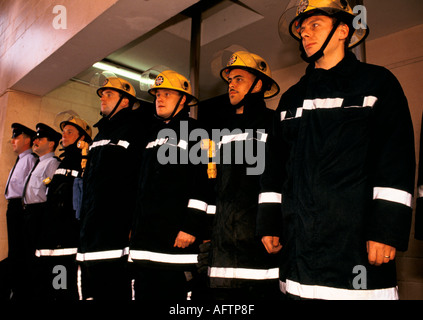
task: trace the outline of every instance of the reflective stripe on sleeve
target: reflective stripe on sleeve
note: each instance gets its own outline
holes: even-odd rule
[[[259,196],[259,204],[272,203],[282,203],[282,194],[278,193],[261,193]]]
[[[212,215],[216,214],[216,206],[214,205],[208,205],[207,208],[207,214]]]
[[[393,202],[405,205],[406,206],[411,207],[412,203],[412,195],[409,193],[405,191],[391,188],[384,188],[376,187],[375,189],[374,187],[373,199],[376,200],[384,200]]]

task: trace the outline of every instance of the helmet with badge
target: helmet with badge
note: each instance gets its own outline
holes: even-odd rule
[[[248,71],[252,73],[269,84],[264,93],[264,98],[268,99],[273,97],[277,95],[280,91],[279,85],[276,82],[272,77],[272,73],[268,64],[263,58],[256,54],[251,53],[246,51],[237,51],[232,55],[227,64],[221,71],[220,76],[227,82],[231,70],[236,69],[243,69]]]
[[[345,23],[350,27],[350,41],[347,47],[351,49],[362,43],[367,37],[369,33],[369,29],[367,25],[361,25],[360,28],[354,28],[353,21],[356,17],[356,15],[347,0],[292,0],[281,17],[279,23],[279,34],[283,40],[287,31],[288,31],[293,38],[301,42],[300,28],[303,21],[307,18],[314,15],[321,14],[336,18]]]
[[[151,95],[155,96],[157,89],[168,89],[177,91],[187,96],[187,106],[195,106],[198,102],[197,98],[193,96],[192,92],[192,88],[190,83],[187,78],[180,74],[174,71],[170,70],[164,70],[157,76],[154,83],[148,91]]]

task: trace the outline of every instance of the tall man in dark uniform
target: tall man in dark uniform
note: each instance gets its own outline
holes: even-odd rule
[[[37,132],[19,123],[12,123],[12,136],[11,143],[13,147],[13,151],[18,155],[16,162],[9,175],[6,186],[5,193],[6,200],[8,200],[7,217],[7,222],[9,253],[8,260],[10,265],[12,298],[13,300],[23,298],[22,294],[23,282],[22,284],[23,262],[23,216],[22,197],[25,180],[35,163],[37,157],[32,152],[32,139]]]
[[[207,204],[197,200],[197,192],[201,191],[200,182],[207,175],[206,165],[194,164],[188,157],[188,153],[196,141],[187,141],[190,131],[197,128],[196,120],[189,117],[189,107],[196,104],[197,100],[192,94],[191,85],[183,75],[171,70],[165,70],[158,75],[149,93],[155,96],[156,116],[158,120],[144,151],[137,195],[137,201],[131,238],[129,257],[134,271],[135,279],[135,299],[170,300],[186,300],[188,288],[186,273],[195,270],[201,239],[204,235]],[[166,154],[176,156],[169,162],[165,160]],[[188,136],[182,135],[183,130]]]
[[[256,235],[257,201],[260,189],[260,176],[264,168],[264,153],[272,117],[275,113],[266,107],[265,99],[272,98],[279,93],[279,86],[273,78],[270,67],[264,59],[256,54],[244,51],[239,51],[234,53],[221,73],[222,79],[227,82],[230,103],[228,115],[224,120],[223,127],[229,130],[217,142],[221,161],[217,166],[216,193],[216,211],[212,230],[211,249],[211,260],[208,272],[213,295],[218,300],[234,299],[249,299],[258,300],[278,298],[278,278],[279,274],[277,256],[269,256]],[[256,154],[256,164],[246,156]],[[229,164],[225,160],[229,149],[231,160]],[[245,162],[239,163],[240,157]]]
[[[346,0],[301,0],[296,8],[296,16],[291,22],[289,31],[294,38],[299,41],[304,60],[310,62],[305,75],[281,97],[266,159],[266,168],[262,178],[262,190],[259,206],[259,233],[269,253],[281,251],[280,288],[289,298],[300,299],[373,300],[398,299],[395,259],[397,251],[407,251],[412,217],[412,197],[415,181],[415,164],[414,133],[408,103],[400,84],[394,75],[385,68],[360,62],[348,49],[358,45],[364,40],[368,30],[355,26],[356,15]]]
[[[132,297],[131,280],[127,271],[127,257],[129,250],[130,227],[136,196],[137,179],[142,151],[145,143],[144,138],[146,127],[146,118],[143,113],[143,108],[134,108],[139,104],[134,87],[127,81],[109,73],[103,73],[98,83],[100,86],[97,93],[100,98],[102,119],[95,126],[99,130],[90,148],[88,160],[83,179],[83,195],[81,211],[81,220],[80,243],[76,259],[83,264],[87,271],[87,281],[82,281],[82,290],[90,294],[84,298],[92,298],[96,300],[128,300]]]

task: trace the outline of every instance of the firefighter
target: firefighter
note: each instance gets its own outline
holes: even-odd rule
[[[257,211],[257,199],[259,194],[260,164],[264,165],[264,155],[266,139],[274,112],[266,107],[265,100],[276,96],[280,90],[278,85],[272,77],[270,66],[261,56],[245,51],[238,51],[233,54],[221,72],[222,77],[228,85],[228,95],[230,103],[230,111],[221,126],[228,131],[215,143],[218,147],[217,153],[220,160],[217,166],[216,190],[215,201],[216,206],[211,238],[210,265],[208,272],[212,296],[216,300],[239,299],[261,300],[278,297],[278,274],[277,256],[269,256],[259,240],[255,235]],[[256,154],[257,162],[254,167],[258,170],[249,172],[253,166],[251,162],[247,163],[245,154]],[[230,150],[231,162],[225,161],[227,150]],[[239,162],[240,156],[243,161]]]
[[[290,32],[299,41],[309,65],[304,76],[282,96],[274,122],[274,134],[270,136],[259,206],[258,231],[269,253],[280,252],[282,256],[280,268],[281,289],[289,299],[398,299],[395,259],[397,252],[407,250],[412,216],[411,202],[414,186],[415,157],[413,128],[407,100],[399,83],[392,73],[384,68],[360,62],[348,49],[358,45],[365,39],[368,30],[354,29],[353,22],[356,16],[346,0],[302,0],[297,7],[296,17],[291,21]]]
[[[131,219],[135,201],[136,179],[138,173],[141,153],[145,138],[145,131],[148,122],[138,101],[134,87],[127,81],[109,72],[103,72],[93,79],[92,85],[100,85],[96,93],[100,98],[102,118],[94,126],[99,130],[91,145],[83,178],[83,193],[80,216],[80,242],[77,255],[77,261],[81,262],[88,275],[82,283],[82,289],[84,293],[84,299],[105,300],[127,300],[132,298],[131,281],[127,271],[127,260]]]
[[[23,242],[24,236],[23,229],[23,216],[22,197],[25,180],[30,171],[34,165],[36,160],[36,156],[32,151],[32,139],[37,132],[19,123],[12,123],[12,134],[11,143],[13,147],[13,152],[18,155],[15,164],[10,173],[6,184],[5,193],[5,197],[8,202],[6,215],[7,219],[8,239],[9,250],[8,259],[10,267],[11,281],[11,300],[19,300],[25,298],[22,296],[24,285],[22,282],[23,266]]]
[[[72,116],[59,124],[63,134],[61,144],[63,153],[59,155],[61,162],[53,176],[49,188],[46,205],[42,218],[36,255],[39,259],[40,269],[40,277],[43,281],[41,293],[43,299],[60,301],[67,300],[78,300],[77,275],[78,267],[75,260],[79,241],[79,225],[73,205],[73,189],[74,179],[82,176],[82,153],[77,144],[82,141],[91,143],[92,129],[85,120]],[[63,266],[63,270],[55,270],[55,266]],[[61,281],[56,280],[57,285],[53,285],[58,275]]]
[[[190,132],[197,127],[196,120],[189,117],[189,108],[197,103],[197,99],[193,96],[190,83],[183,75],[171,70],[165,70],[157,76],[149,92],[155,98],[156,116],[156,123],[144,152],[137,196],[137,202],[132,231],[129,257],[135,277],[135,300],[187,300],[191,276],[197,262],[197,256],[203,233],[207,204],[198,200],[197,192],[203,189],[198,184],[203,178],[207,179],[207,164],[194,165],[188,157],[189,151],[198,141],[187,141]]]
[[[39,291],[41,284],[38,277],[40,266],[35,256],[39,237],[39,231],[41,227],[42,216],[46,206],[48,187],[55,172],[60,163],[60,159],[55,156],[55,151],[60,142],[61,136],[57,131],[43,123],[39,123],[36,127],[36,134],[33,141],[33,151],[38,157],[27,178],[24,185],[22,199],[24,210],[24,221],[25,243],[24,253],[26,260],[25,264],[27,268],[26,272],[21,276],[27,279],[25,284],[30,293],[29,299],[36,300],[40,298]]]

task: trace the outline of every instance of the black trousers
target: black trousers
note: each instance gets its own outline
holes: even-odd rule
[[[173,300],[182,301],[187,300],[188,284],[184,271],[161,269],[156,269],[134,266],[132,270],[133,276],[135,281],[134,286],[135,296],[135,300],[146,301],[162,301]]]
[[[21,276],[24,283],[24,292],[25,300],[39,300],[40,284],[38,276],[39,263],[35,254],[37,248],[38,236],[40,229],[42,214],[45,209],[45,203],[38,204],[32,204],[24,206],[23,213],[23,230],[24,234],[23,239],[23,264],[24,272]]]
[[[91,261],[82,265],[84,271],[84,275],[82,279],[82,285],[83,299],[122,301],[128,301],[132,299],[132,287],[131,278],[128,269],[127,261],[128,257],[126,256],[119,259]]]
[[[46,301],[75,301],[79,300],[79,295],[77,282],[78,274],[78,265],[76,259],[76,255],[68,255],[66,256],[47,256],[37,258],[37,279],[40,289],[38,299]]]
[[[6,215],[7,220],[8,240],[9,247],[8,260],[8,270],[10,287],[12,295],[11,296],[12,300],[25,300],[24,294],[25,290],[25,284],[24,277],[25,267],[24,248],[25,240],[23,209],[21,198],[9,200]]]

